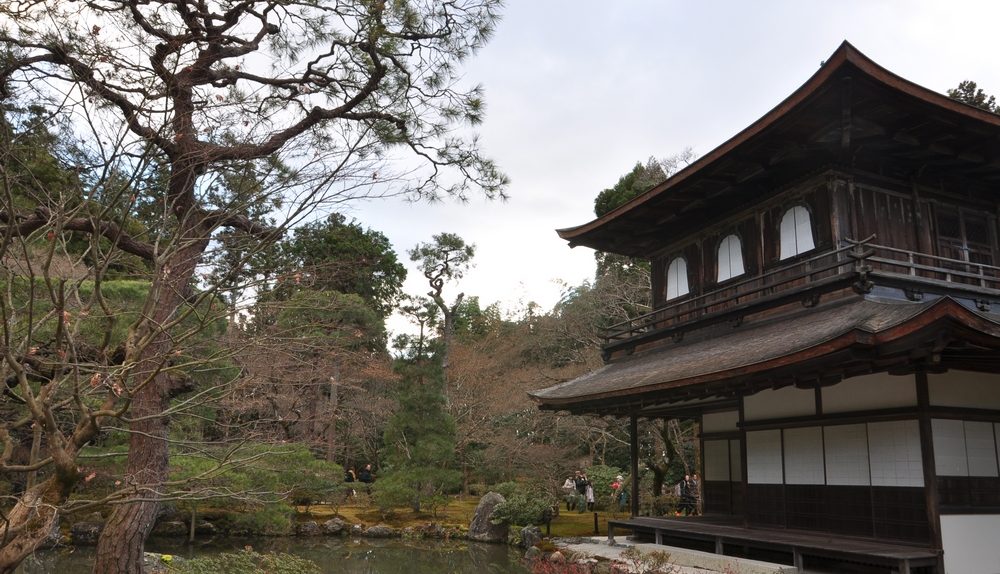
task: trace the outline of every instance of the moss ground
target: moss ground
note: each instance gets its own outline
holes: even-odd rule
[[[434,522],[447,526],[469,528],[479,497],[457,497],[452,499],[446,507],[437,509],[436,513],[428,512],[415,513],[410,509],[399,508],[384,516],[369,501],[365,495],[360,494],[346,503],[338,506],[324,505],[320,504],[307,507],[297,507],[301,518],[308,519],[324,520],[338,516],[349,523],[361,523],[369,525],[383,523],[396,528],[402,528]],[[578,513],[574,511],[566,511],[564,506],[550,524],[551,536],[563,537],[594,536],[594,512]],[[607,520],[628,517],[627,513],[614,513],[602,510],[597,512],[598,531],[595,535],[607,535]],[[547,529],[542,525],[543,534]]]

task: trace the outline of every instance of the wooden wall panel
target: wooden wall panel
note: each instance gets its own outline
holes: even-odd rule
[[[702,485],[704,506],[703,504],[703,509],[705,513],[730,515],[732,512],[732,483],[728,481],[711,481],[705,480]]]
[[[869,537],[874,535],[872,516],[871,488],[867,486],[826,486],[823,493],[825,530],[833,533],[856,536]]]
[[[785,526],[785,510],[784,485],[778,484],[748,484],[747,489],[747,499],[743,501],[746,506],[748,520],[752,525],[763,526],[776,526],[781,527]]]
[[[872,492],[873,523],[875,536],[880,539],[920,542],[930,542],[930,531],[928,527],[924,493],[922,488],[885,487],[873,487]]]

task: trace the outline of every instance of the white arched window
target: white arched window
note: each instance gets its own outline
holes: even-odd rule
[[[785,212],[780,223],[780,259],[786,259],[813,249],[815,248],[809,211],[803,206],[795,206]]]
[[[718,281],[720,282],[744,274],[744,267],[741,241],[737,235],[733,234],[726,237],[720,242],[718,253]]]
[[[689,293],[688,278],[686,260],[682,257],[676,257],[670,262],[667,272],[667,289],[666,298],[667,300],[679,297]]]

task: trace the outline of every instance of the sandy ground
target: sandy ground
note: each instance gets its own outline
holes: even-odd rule
[[[566,548],[576,553],[616,560],[620,560],[621,552],[630,546],[634,546],[645,552],[662,551],[670,553],[676,574],[793,574],[798,571],[793,567],[723,556],[650,543],[636,543],[628,540],[624,537],[617,537],[615,546],[609,545],[606,537],[590,537],[575,539],[559,539],[555,541],[557,546]]]

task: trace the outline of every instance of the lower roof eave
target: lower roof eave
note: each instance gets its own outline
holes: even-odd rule
[[[613,388],[597,392],[552,396],[552,391],[579,382],[584,388],[595,379],[604,380],[604,386],[633,362],[628,360],[617,367],[613,364],[562,385],[530,393],[540,409],[606,416],[633,416],[646,417],[685,414],[692,416],[715,409],[742,394],[793,385],[811,387],[833,384],[844,378],[879,371],[904,372],[929,365],[946,368],[940,364],[943,347],[956,341],[969,342],[991,349],[1000,349],[1000,317],[973,312],[948,297],[936,301],[912,306],[912,313],[907,313],[881,328],[863,328],[856,326],[831,338],[762,360],[713,371],[703,371],[670,380],[648,381],[640,385]],[[677,361],[680,355],[668,352],[659,357],[652,355],[652,363]],[[994,359],[1000,367],[1000,353]],[[639,357],[649,364],[651,357]],[[709,341],[702,344],[709,347],[714,343]]]

